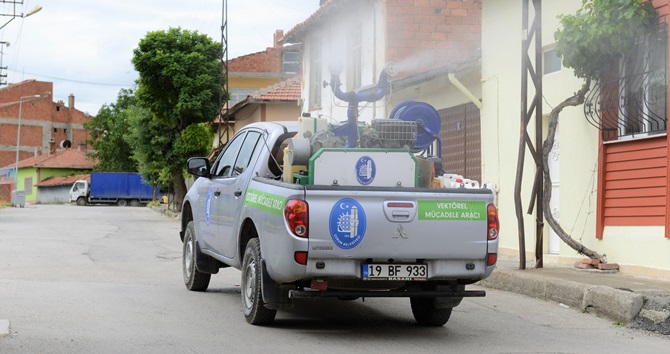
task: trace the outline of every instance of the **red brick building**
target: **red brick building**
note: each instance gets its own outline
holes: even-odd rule
[[[75,98],[71,93],[66,105],[63,101],[53,102],[53,83],[34,80],[26,80],[0,89],[0,166],[8,165],[16,161],[17,134],[19,119],[19,109],[21,113],[21,133],[19,151],[19,161],[43,153],[48,153],[50,141],[55,141],[57,145],[70,146],[74,148],[86,148],[86,140],[89,136],[82,124],[90,118],[86,114],[74,108]],[[25,97],[38,95],[43,97]]]

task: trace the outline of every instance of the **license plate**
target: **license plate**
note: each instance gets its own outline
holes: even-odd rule
[[[365,280],[409,280],[413,281],[420,280],[427,280],[428,276],[426,264],[362,264],[362,278]]]

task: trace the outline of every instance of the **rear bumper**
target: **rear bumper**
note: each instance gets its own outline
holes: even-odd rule
[[[426,260],[420,263],[428,265],[428,280],[448,280],[465,279],[477,281],[485,278],[489,276],[495,267],[491,266],[487,267],[485,259],[451,259],[447,260]],[[360,279],[362,273],[361,266],[366,260],[354,259],[338,259],[312,258],[308,260],[306,272],[306,278],[339,278]],[[397,261],[397,263],[414,263],[412,262],[405,262]]]
[[[425,298],[448,297],[453,298],[476,297],[483,297],[486,295],[485,291],[476,290],[470,291],[460,291],[456,292],[452,291],[325,291],[303,290],[289,290],[289,297],[294,299],[299,298],[315,298],[338,297],[380,297],[384,298],[397,297],[420,297]]]

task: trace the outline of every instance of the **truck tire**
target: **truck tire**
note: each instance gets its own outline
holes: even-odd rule
[[[193,221],[189,221],[189,222],[184,233],[183,250],[182,261],[184,282],[187,289],[193,291],[205,291],[208,287],[211,278],[211,274],[203,273],[197,270],[196,263],[197,252],[196,251],[196,236]]]
[[[241,292],[243,312],[247,322],[254,325],[259,325],[270,324],[274,319],[277,311],[266,308],[263,300],[261,287],[262,279],[262,270],[261,261],[260,242],[258,238],[252,238],[248,243],[245,250],[242,266]]]
[[[134,199],[130,201],[129,205],[132,207],[137,207],[141,206],[141,202],[138,200]]]
[[[86,204],[86,198],[84,197],[80,197],[76,200],[76,204],[79,206],[85,206]]]
[[[413,315],[418,324],[422,326],[442,326],[447,323],[452,312],[452,308],[436,308],[434,298],[429,298],[411,297],[410,302]]]
[[[124,199],[120,199],[117,201],[117,205],[123,207],[127,206],[128,202],[128,201]]]

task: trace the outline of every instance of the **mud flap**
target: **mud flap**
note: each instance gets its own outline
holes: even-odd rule
[[[288,290],[281,287],[276,282],[272,280],[267,271],[266,265],[264,260],[261,261],[262,273],[262,277],[261,288],[263,300],[267,309],[279,309],[284,310],[293,308],[293,303],[288,294]]]
[[[211,257],[201,252],[200,246],[199,246],[198,242],[195,242],[195,248],[196,256],[195,254],[196,264],[196,269],[202,273],[211,274],[216,274],[219,272],[219,268],[225,267],[226,265]]]

